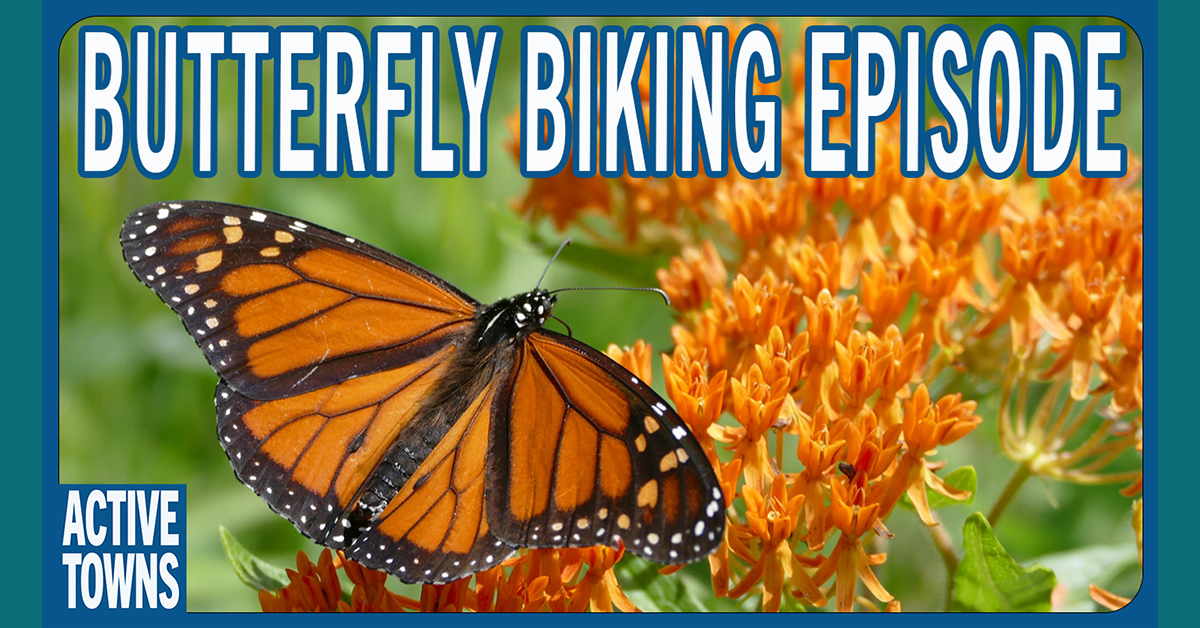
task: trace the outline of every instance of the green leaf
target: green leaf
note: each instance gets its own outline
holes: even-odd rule
[[[504,206],[491,205],[487,209],[492,226],[502,241],[507,245],[514,246],[526,245],[536,239],[536,229],[528,222],[520,218],[510,207]]]
[[[958,501],[941,494],[926,486],[927,501],[931,509],[936,509],[958,504],[969,505],[973,504],[977,487],[977,475],[973,466],[965,466],[953,471],[943,478],[946,484],[956,489],[970,492],[970,496],[962,501]],[[916,510],[908,495],[903,495],[899,503],[903,507],[909,510]]]
[[[737,609],[729,600],[719,600],[713,597],[710,580],[700,577],[707,575],[707,562],[703,561],[667,576],[658,573],[659,566],[640,559],[627,557],[615,566],[618,581],[629,599],[642,611],[655,612],[705,612],[709,611],[730,612]]]
[[[244,583],[257,590],[274,591],[282,588],[289,584],[289,579],[285,570],[272,565],[254,555],[246,548],[223,526],[219,526],[219,531],[225,554],[232,565],[236,574]]]
[[[1106,588],[1120,576],[1128,571],[1139,567],[1139,560],[1136,546],[1132,541],[1127,544],[1085,547],[1063,552],[1045,555],[1037,559],[1038,563],[1054,571],[1058,581],[1067,592],[1066,599],[1055,606],[1055,611],[1074,612],[1094,612],[1098,607],[1089,594],[1088,585],[1093,584]]]
[[[996,538],[989,523],[981,513],[975,513],[968,518],[964,526],[964,557],[955,573],[952,610],[970,612],[1045,612],[1050,610],[1050,598],[1057,581],[1053,571],[1039,564],[1024,569],[1007,552]]]

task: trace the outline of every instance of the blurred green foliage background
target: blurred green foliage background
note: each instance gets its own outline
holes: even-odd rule
[[[256,595],[237,579],[222,553],[216,526],[226,525],[250,550],[280,566],[293,566],[297,549],[317,550],[235,479],[215,436],[212,396],[217,378],[174,314],[132,276],[122,259],[117,235],[125,215],[147,203],[175,199],[205,199],[263,207],[335,229],[412,260],[485,302],[531,289],[547,261],[545,250],[563,239],[545,224],[532,229],[515,218],[510,205],[527,187],[506,147],[511,138],[505,119],[519,107],[519,28],[532,21],[512,19],[427,20],[441,29],[441,141],[460,143],[461,110],[445,34],[452,24],[500,24],[505,32],[489,114],[488,175],[481,179],[420,179],[413,174],[413,117],[396,121],[394,176],[388,179],[323,178],[280,179],[271,174],[273,89],[263,89],[263,176],[248,180],[237,175],[238,79],[236,60],[220,60],[218,67],[218,175],[203,180],[192,175],[193,63],[183,63],[182,153],[174,173],[158,181],[143,177],[129,158],[116,176],[91,180],[78,176],[78,27],[101,24],[113,27],[128,41],[132,26],[263,24],[344,24],[360,29],[367,38],[373,25],[418,22],[396,19],[86,19],[69,32],[60,46],[59,327],[59,481],[65,483],[183,483],[188,485],[188,610],[257,610]],[[1115,487],[1042,486],[1030,482],[996,532],[1020,563],[1051,553],[1086,546],[1114,546],[1127,565],[1133,537],[1129,524],[1129,500],[1118,496]],[[659,351],[670,349],[671,311],[655,298],[626,292],[564,294],[556,310],[580,339],[599,348],[646,339]],[[911,512],[901,511],[887,523],[896,536],[879,578],[911,610],[941,608],[944,575],[928,536]],[[959,540],[964,519],[973,511],[989,508],[1012,470],[996,443],[994,382],[969,380],[959,382],[968,397],[980,400],[985,423],[971,438],[945,450],[950,469],[969,463],[979,469],[980,485],[975,507],[958,506],[940,511],[951,534]],[[582,236],[550,272],[546,286],[657,285],[652,272],[674,251],[638,250],[627,256],[596,255]],[[1131,31],[1127,59],[1109,64],[1107,80],[1122,85],[1122,114],[1108,124],[1108,141],[1124,142],[1135,155],[1141,152],[1141,48]],[[683,573],[686,586],[705,604],[712,596],[703,564]],[[800,19],[782,19],[781,56],[785,64],[800,37]],[[895,29],[918,23],[930,33],[945,20],[915,18],[871,21]],[[1141,579],[1135,570],[1123,569],[1112,589],[1131,596]],[[318,115],[299,120],[299,141],[318,142]],[[974,42],[994,19],[957,20]],[[317,61],[300,62],[299,82],[320,84]],[[1080,28],[1098,20],[1053,20],[1077,41]],[[414,83],[412,62],[399,62],[396,81]],[[756,603],[723,601],[711,609],[756,608]],[[1006,20],[1022,36],[1035,19]],[[545,20],[568,34],[577,21]],[[264,85],[272,85],[274,63],[263,63]],[[648,604],[646,596],[633,593],[634,602]]]

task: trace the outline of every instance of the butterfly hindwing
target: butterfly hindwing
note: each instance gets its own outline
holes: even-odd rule
[[[684,563],[708,555],[722,539],[725,518],[722,492],[701,447],[672,409],[652,389],[602,353],[560,334],[540,329],[528,336],[518,352],[512,378],[512,390],[499,408],[505,420],[495,422],[488,508],[495,535],[509,544],[536,547],[616,545],[620,542],[641,556],[663,563]]]
[[[238,391],[254,399],[281,398],[320,389],[352,377],[365,375],[425,358],[469,326],[478,303],[443,280],[402,259],[338,233],[271,212],[227,204],[196,202],[174,202],[149,205],[129,215],[120,235],[125,257],[138,279],[151,288],[179,315],[217,373]]]
[[[348,557],[369,567],[388,570],[406,582],[447,582],[496,565],[516,550],[495,537],[490,529],[486,505],[488,444],[497,404],[499,384],[491,383],[476,396],[400,491],[346,551]]]
[[[277,512],[292,521],[301,532],[320,543],[337,545],[332,537],[339,520],[343,517],[404,429],[412,425],[422,401],[438,383],[454,347],[446,344],[438,351],[414,363],[341,382],[328,387],[277,400],[253,401],[222,381],[217,388],[218,435],[239,480],[260,495]]]

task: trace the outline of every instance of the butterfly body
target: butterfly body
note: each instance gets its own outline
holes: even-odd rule
[[[389,571],[405,582],[447,582],[496,565],[519,547],[620,546],[659,563],[685,563],[706,556],[720,543],[724,528],[724,499],[706,454],[675,412],[648,386],[602,353],[544,327],[556,296],[541,288],[484,306],[436,276],[404,260],[344,235],[263,210],[217,203],[179,202],[154,204],[130,214],[120,236],[126,260],[135,274],[178,314],[220,378],[216,393],[218,435],[238,478],[305,535],[368,566]]]

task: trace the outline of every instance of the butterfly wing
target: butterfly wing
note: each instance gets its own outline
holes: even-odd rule
[[[120,235],[125,258],[135,275],[179,315],[217,373],[234,389],[252,399],[279,399],[324,388],[345,380],[420,361],[441,349],[469,327],[478,303],[446,282],[407,261],[343,235],[271,212],[233,205],[203,202],[177,202],[149,205],[130,214]]]
[[[348,237],[271,212],[219,203],[178,202],[150,205],[130,214],[120,234],[125,258],[139,279],[157,293],[180,317],[222,380],[216,391],[219,438],[239,478],[306,535],[322,543],[335,543],[330,535],[403,432],[443,374],[462,334],[469,330],[476,302],[444,281],[406,261]]]
[[[347,550],[347,556],[371,568],[388,570],[406,582],[448,582],[496,565],[516,551],[492,535],[486,506],[488,440],[502,396],[496,392],[507,387],[503,383],[491,382],[477,395],[399,492]]]
[[[711,553],[722,539],[725,524],[723,498],[717,479],[699,443],[671,407],[647,385],[605,355],[566,336],[542,329],[529,334],[517,353],[509,391],[498,406],[492,434],[487,513],[494,535],[507,544],[536,547],[615,545],[620,541],[637,554],[657,562],[674,564],[694,561]]]

